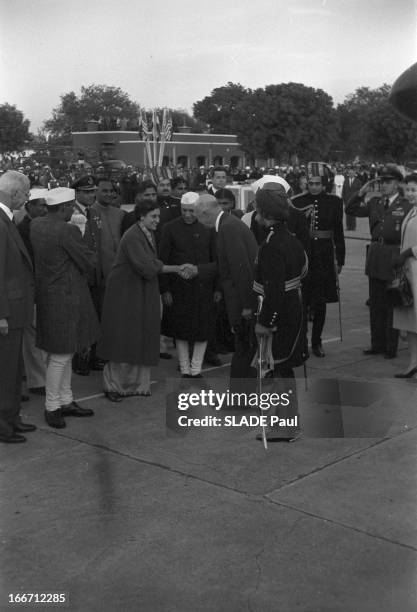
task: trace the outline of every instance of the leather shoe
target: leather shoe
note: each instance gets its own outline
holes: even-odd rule
[[[46,395],[46,391],[45,386],[40,386],[42,387],[37,387],[29,388],[30,393],[41,396],[45,396]]]
[[[204,358],[204,364],[216,367],[222,366],[222,362],[219,357],[215,354],[210,354]]]
[[[169,353],[165,352],[161,352],[160,354],[160,358],[162,359],[166,359],[167,360],[172,359],[172,355]]]
[[[19,424],[13,426],[14,432],[21,433],[27,433],[35,431],[37,428],[35,425],[27,423],[20,422]]]
[[[122,398],[119,393],[112,391],[105,391],[104,394],[106,398],[113,402],[121,402],[122,400]]]
[[[2,434],[0,434],[0,442],[12,444],[17,443],[21,443],[26,442],[26,437],[23,436],[18,433],[13,432],[10,436],[6,436]]]
[[[383,349],[381,349],[370,347],[371,348],[364,349],[363,352],[364,355],[372,355],[381,354],[385,352]]]
[[[417,365],[410,370],[406,372],[402,373],[395,374],[394,377],[397,378],[403,379],[408,378],[413,378],[414,376],[417,372]]]
[[[64,416],[86,417],[93,416],[95,412],[91,409],[85,408],[80,407],[74,400],[71,404],[65,406],[61,406],[62,414]]]
[[[94,371],[101,371],[103,370],[106,363],[106,362],[100,359],[96,359],[96,360],[90,363],[90,369]]]
[[[62,409],[58,409],[53,411],[49,411],[45,410],[44,413],[46,423],[50,426],[58,429],[67,427],[62,414]]]
[[[321,358],[325,357],[325,353],[324,352],[321,344],[317,345],[313,345],[312,348],[312,353],[317,357]]]
[[[384,359],[392,359],[396,358],[397,354],[396,352],[388,352],[384,354]]]

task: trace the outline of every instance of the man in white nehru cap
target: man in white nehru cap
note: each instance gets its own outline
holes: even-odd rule
[[[94,256],[83,241],[80,229],[67,222],[71,219],[75,197],[74,189],[59,187],[49,191],[46,197],[47,216],[33,219],[30,232],[35,264],[35,279],[37,306],[37,346],[47,352],[45,419],[50,427],[63,428],[66,424],[63,416],[93,416],[93,411],[78,405],[73,399],[71,384],[71,362],[73,354],[87,349],[98,339],[98,322],[87,285],[87,276],[94,266]]]
[[[183,378],[201,378],[201,370],[207,342],[214,323],[214,303],[220,299],[220,294],[216,289],[215,281],[217,273],[216,238],[215,233],[197,221],[195,214],[195,206],[200,194],[188,192],[181,197],[181,216],[165,224],[162,230],[159,249],[159,258],[166,264],[180,265],[182,269],[181,275],[173,274],[161,275],[160,284],[164,305],[170,316],[173,335],[176,341],[180,370]]]

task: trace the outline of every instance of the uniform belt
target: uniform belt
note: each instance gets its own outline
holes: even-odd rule
[[[332,239],[334,234],[332,230],[314,230],[310,233],[312,238],[325,239]]]

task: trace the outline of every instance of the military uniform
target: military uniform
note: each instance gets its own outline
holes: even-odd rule
[[[298,411],[296,388],[293,368],[302,365],[308,357],[304,319],[304,307],[301,290],[301,282],[307,273],[308,261],[303,247],[299,241],[287,228],[285,223],[279,222],[271,228],[267,238],[259,250],[255,273],[254,292],[263,297],[262,304],[258,314],[258,323],[264,327],[273,329],[271,349],[274,366],[274,379],[273,392],[288,393],[291,400],[287,406],[281,405],[275,409],[275,415],[287,419],[295,419]],[[286,427],[268,428],[267,435],[268,439],[292,439],[298,434],[298,426],[294,420],[292,425],[288,423]]]
[[[343,228],[343,207],[342,200],[336,196],[330,195],[323,191],[317,195],[308,193],[297,196],[292,199],[292,205],[306,215],[309,224],[311,241],[310,245],[309,272],[305,288],[306,302],[313,311],[312,346],[316,347],[321,346],[321,335],[325,320],[326,310],[326,303],[338,302],[338,282],[336,266],[343,266],[345,259],[345,242]]]
[[[398,344],[398,330],[393,329],[393,309],[387,301],[385,293],[387,285],[394,277],[393,258],[400,252],[401,234],[401,225],[411,206],[409,202],[398,194],[388,197],[373,197],[368,202],[364,201],[365,195],[360,196],[358,192],[351,197],[346,207],[346,214],[352,215],[356,217],[368,217],[371,236],[371,242],[367,254],[365,272],[369,278],[371,338],[371,352],[378,353],[385,353],[389,358],[396,355]]]

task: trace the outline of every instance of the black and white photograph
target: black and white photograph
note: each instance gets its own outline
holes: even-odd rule
[[[149,4],[141,0],[0,0],[0,610],[66,610],[72,612],[411,612],[417,611],[417,470],[417,6],[415,0],[243,0]]]

